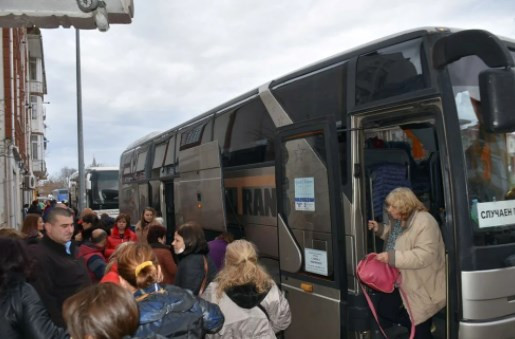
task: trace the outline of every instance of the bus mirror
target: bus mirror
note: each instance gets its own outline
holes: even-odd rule
[[[481,109],[484,125],[487,131],[495,133],[503,133],[515,131],[515,71],[509,67],[504,69],[488,69],[480,73],[479,78],[479,82],[481,101]]]

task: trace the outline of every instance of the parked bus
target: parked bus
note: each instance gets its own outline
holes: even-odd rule
[[[119,177],[119,170],[115,167],[91,167],[85,169],[86,188],[85,190],[86,194],[85,207],[91,208],[93,210],[100,216],[101,214],[106,213],[111,217],[115,218],[119,213],[118,205]],[[79,199],[78,172],[74,172],[70,177],[69,181],[70,203],[77,208]]]
[[[161,134],[141,140],[125,150],[120,159],[120,210],[137,219],[145,205],[161,210],[170,234],[181,223],[192,220],[200,222],[209,237],[226,230],[257,244],[263,260],[277,279],[291,306],[293,323],[285,332],[285,338],[374,338],[374,323],[359,287],[355,272],[358,261],[371,251],[381,252],[381,241],[367,229],[367,219],[384,220],[384,199],[389,190],[398,185],[410,186],[439,223],[446,247],[447,306],[434,317],[435,338],[509,338],[515,333],[515,202],[515,175],[515,74],[514,70],[515,42],[480,30],[455,31],[429,28],[398,34],[332,57],[272,81]],[[395,175],[397,180],[391,181],[388,175]]]
[[[52,191],[52,195],[55,200],[59,202],[68,202],[69,198],[69,193],[68,189],[64,188],[60,189],[56,189]]]

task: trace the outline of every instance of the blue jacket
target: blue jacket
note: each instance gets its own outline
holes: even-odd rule
[[[134,296],[138,303],[140,315],[140,324],[134,336],[144,337],[154,333],[159,334],[168,338],[202,338],[204,333],[214,333],[218,331],[222,328],[224,321],[224,317],[218,306],[194,296],[191,292],[175,286],[169,285],[162,287],[158,284],[153,284],[145,289],[141,289],[135,292]]]

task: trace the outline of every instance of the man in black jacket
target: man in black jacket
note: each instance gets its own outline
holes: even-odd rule
[[[64,327],[61,308],[65,299],[74,294],[84,287],[92,283],[82,259],[77,258],[77,253],[75,246],[71,241],[73,230],[73,219],[71,211],[67,208],[55,207],[50,212],[46,223],[45,224],[46,233],[39,243],[30,247],[30,251],[36,262],[36,266],[33,275],[35,279],[32,283],[39,294],[44,304],[48,310],[53,321],[58,325]]]

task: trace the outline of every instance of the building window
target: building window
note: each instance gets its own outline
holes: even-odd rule
[[[31,115],[32,119],[37,119],[38,108],[37,105],[37,96],[33,95],[31,95],[31,105],[30,103]]]
[[[37,80],[37,59],[35,58],[30,58],[29,64],[30,70],[29,68],[30,74],[30,79],[33,80]]]
[[[38,137],[37,135],[33,135],[31,136],[32,152],[32,159],[35,160],[39,160],[38,151]]]

